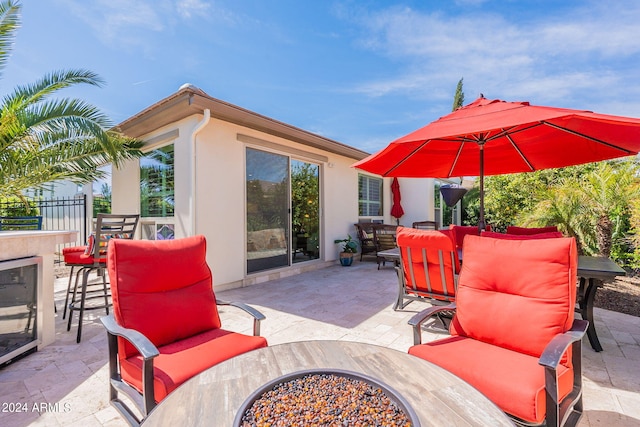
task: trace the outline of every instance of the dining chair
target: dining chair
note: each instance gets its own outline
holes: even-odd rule
[[[399,227],[397,233],[397,242],[400,254],[400,265],[396,267],[398,279],[398,296],[393,310],[401,310],[414,300],[427,300],[434,304],[447,304],[455,301],[457,282],[457,275],[460,269],[460,264],[454,242],[450,235],[449,230],[423,230],[412,228]]]
[[[364,255],[371,254],[375,255],[376,251],[376,247],[374,242],[373,227],[377,224],[369,222],[362,222],[360,223],[355,223],[354,225],[356,229],[356,234],[360,248],[360,261],[362,261]]]
[[[438,222],[436,221],[427,220],[425,221],[416,221],[412,223],[412,228],[418,229],[429,230],[437,230],[439,229]]]
[[[459,279],[455,303],[448,306],[434,306],[416,315],[408,323],[413,327],[414,345],[409,349],[409,353],[440,366],[458,376],[479,390],[520,425],[576,426],[582,414],[582,392],[581,341],[589,322],[573,319],[576,296],[577,252],[575,238],[511,240],[474,236],[466,236],[464,250],[464,264]],[[450,336],[423,344],[421,334],[422,324],[441,310],[456,310],[450,325]]]
[[[71,267],[65,300],[65,305],[63,313],[63,320],[68,313],[67,332],[71,329],[74,311],[78,311],[77,344],[81,341],[84,312],[88,310],[104,309],[107,315],[111,305],[109,287],[105,272],[107,265],[106,253],[109,242],[114,239],[133,239],[136,231],[139,218],[139,214],[97,214],[95,232],[90,235],[86,246],[79,246],[62,249],[65,265]],[[89,276],[93,272],[97,272],[101,283],[90,283]],[[78,290],[80,277],[82,277],[82,282]],[[74,271],[76,267],[74,286]]]
[[[396,234],[398,226],[387,224],[376,224],[373,228],[373,239],[376,250],[377,269],[379,270],[381,265],[384,266],[386,263],[386,259],[378,253],[397,247],[396,238]]]
[[[132,426],[142,422],[153,408],[181,384],[203,371],[221,362],[249,351],[267,346],[266,338],[260,336],[260,322],[266,317],[250,306],[241,303],[218,300],[214,294],[212,274],[206,261],[206,240],[202,235],[173,240],[111,240],[108,249],[107,264],[112,284],[113,314],[100,318],[108,333],[110,392],[110,402]],[[218,309],[219,305],[242,309],[253,318],[253,336],[223,329]],[[128,406],[127,401],[133,402],[134,407]]]

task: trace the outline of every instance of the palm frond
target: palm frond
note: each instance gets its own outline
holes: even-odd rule
[[[74,70],[65,70],[52,72],[46,75],[42,78],[31,84],[18,86],[9,94],[3,98],[3,105],[14,110],[18,110],[39,102],[54,93],[65,88],[80,84],[88,84],[94,86],[100,87],[105,83],[97,74],[91,71],[82,69],[76,69]]]
[[[20,14],[21,6],[15,2],[10,0],[6,1],[0,2],[0,73],[4,70],[9,58],[15,38],[16,29],[20,26]]]

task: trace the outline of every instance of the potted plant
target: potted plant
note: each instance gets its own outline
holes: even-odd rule
[[[350,266],[353,261],[353,257],[357,252],[357,244],[350,235],[345,239],[340,239],[334,240],[334,243],[341,245],[340,260],[341,265],[346,266]]]

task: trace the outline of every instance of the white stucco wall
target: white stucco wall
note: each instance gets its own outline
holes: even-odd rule
[[[208,241],[207,260],[213,271],[216,288],[228,285],[238,286],[251,282],[259,282],[261,277],[273,277],[273,270],[246,276],[245,150],[247,146],[286,155],[291,154],[294,158],[320,164],[321,188],[321,259],[281,269],[285,271],[303,268],[303,264],[323,264],[337,259],[338,249],[333,241],[353,233],[353,224],[358,218],[358,190],[357,171],[351,167],[355,160],[216,119],[212,119],[196,136],[195,149],[195,188],[192,188],[191,169],[192,154],[191,133],[203,116],[193,116],[173,125],[160,129],[140,139],[156,141],[154,148],[173,142],[175,153],[175,205],[176,239],[192,234],[191,196],[195,194],[195,234],[204,234]],[[114,212],[140,212],[139,161],[132,161],[119,170],[113,170],[112,206]],[[165,139],[163,135],[173,135],[174,139]],[[239,139],[238,134],[245,136]]]
[[[400,225],[411,227],[413,222],[419,221],[434,220],[434,179],[408,178],[399,178],[401,197],[401,204],[406,214],[400,218]],[[390,192],[389,199],[389,213],[391,208],[392,200]],[[392,222],[389,223],[395,224],[395,219],[391,217]],[[391,184],[391,180],[389,180],[389,189]]]

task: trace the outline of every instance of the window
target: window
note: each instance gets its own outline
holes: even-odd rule
[[[173,217],[175,204],[174,197],[174,146],[171,144],[147,153],[140,161],[141,217],[153,217],[160,218]]]
[[[382,192],[383,180],[384,179],[365,175],[359,175],[359,216],[361,217],[382,216]]]
[[[175,227],[173,219],[175,209],[174,188],[174,145],[171,144],[152,151],[146,154],[140,161],[141,220],[140,221],[141,235],[143,239],[158,240],[175,239]]]

